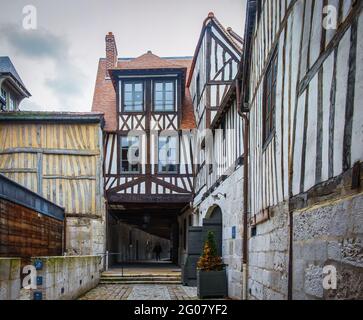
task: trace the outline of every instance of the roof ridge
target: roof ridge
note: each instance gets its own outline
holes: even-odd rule
[[[223,32],[235,47],[239,52],[242,52],[242,48],[239,43],[237,43],[236,39],[233,37],[231,35],[227,30],[214,15],[213,18],[210,19],[213,20]]]

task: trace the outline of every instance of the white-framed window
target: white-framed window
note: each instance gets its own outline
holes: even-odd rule
[[[178,136],[159,136],[158,145],[158,171],[161,173],[174,173],[178,172]]]
[[[155,81],[154,84],[154,111],[161,112],[171,112],[175,111],[175,81],[171,80],[166,80],[164,81]]]
[[[143,82],[133,81],[127,81],[123,83],[123,111],[128,112],[142,112],[144,109],[144,84]]]

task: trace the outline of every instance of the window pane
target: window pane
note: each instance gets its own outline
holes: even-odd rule
[[[159,102],[162,102],[163,98],[163,93],[158,91],[156,92],[155,93],[155,100]]]
[[[133,85],[130,83],[125,83],[125,92],[132,92],[133,90]]]
[[[128,103],[132,102],[132,92],[125,92],[125,102],[129,102]]]
[[[173,91],[173,83],[171,82],[167,82],[166,81],[165,86],[166,91]]]
[[[143,85],[140,83],[136,83],[135,86],[135,91],[138,91],[139,92],[143,90]]]
[[[166,91],[165,96],[166,101],[171,102],[173,102],[174,98],[174,93],[172,92],[167,92]]]
[[[155,91],[163,91],[163,83],[159,82],[156,82],[155,85]]]

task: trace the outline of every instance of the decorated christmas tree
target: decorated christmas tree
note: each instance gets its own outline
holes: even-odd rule
[[[202,270],[203,271],[219,271],[223,270],[224,264],[222,263],[222,259],[217,253],[217,247],[214,233],[210,231],[208,234],[207,239],[205,242],[204,247],[203,253],[199,260],[197,265],[198,269]]]

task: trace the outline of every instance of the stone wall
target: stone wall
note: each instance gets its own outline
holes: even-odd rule
[[[249,299],[268,300],[280,300],[287,299],[288,287],[288,268],[289,232],[288,209],[287,205],[283,204],[270,210],[270,219],[256,226],[256,235],[250,237],[249,242],[249,264],[248,269],[249,281],[248,285],[249,291]]]
[[[33,258],[32,263],[36,266],[38,281],[41,280],[37,285],[37,289],[31,291],[31,299],[38,300],[72,300],[77,298],[83,294],[97,286],[100,278],[101,260],[100,256],[66,256],[64,257],[49,257]]]
[[[105,253],[106,225],[104,217],[96,218],[69,218],[68,216],[66,228],[67,232],[67,254],[72,255],[100,255]]]
[[[222,246],[223,258],[224,263],[228,265],[227,269],[228,283],[228,293],[231,298],[242,299],[242,248],[243,224],[242,220],[243,216],[243,166],[238,169],[228,178],[209,196],[199,204],[194,204],[199,210],[199,217],[195,217],[195,221],[199,221],[197,225],[202,226],[203,222],[203,219],[208,218],[208,216],[215,207],[218,206],[222,209],[223,236],[223,242]],[[220,200],[214,199],[212,195],[216,195],[219,193],[226,194],[226,198],[220,196]],[[235,238],[232,237],[232,228],[235,227]]]
[[[15,258],[0,258],[0,300],[17,300],[19,297],[21,284],[20,275],[21,259]]]
[[[363,299],[363,193],[336,201],[328,202],[320,205],[294,212],[294,233],[293,256],[293,299]],[[335,266],[337,273],[337,290],[324,290],[323,279],[328,273],[324,274],[322,269],[327,266]]]

